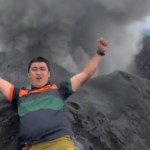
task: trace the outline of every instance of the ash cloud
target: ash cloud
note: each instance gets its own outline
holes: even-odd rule
[[[101,36],[106,37],[110,44],[110,49],[106,56],[102,65],[101,73],[108,73],[115,70],[127,70],[128,66],[138,51],[137,45],[141,39],[141,33],[138,22],[150,14],[149,8],[150,4],[149,0],[99,0],[54,0],[56,1],[48,0],[28,0],[24,1],[14,0],[0,0],[0,51],[7,51],[11,54],[15,50],[22,52],[28,52],[28,57],[31,58],[39,55],[43,55],[50,59],[50,61],[54,62],[67,69],[71,72],[79,71],[85,64],[89,57],[95,53],[96,49],[96,39]]]

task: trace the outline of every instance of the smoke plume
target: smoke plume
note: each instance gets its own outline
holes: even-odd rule
[[[135,54],[137,54],[139,48],[137,45],[141,39],[141,32],[139,26],[139,22],[144,18],[150,14],[150,0],[75,0],[27,0],[23,1],[17,0],[0,0],[0,51],[6,51],[11,54],[15,50],[21,52],[27,52],[29,59],[36,56],[43,55],[50,59],[51,62],[54,62],[67,69],[71,72],[79,71],[90,57],[96,52],[96,40],[101,36],[105,37],[109,42],[109,50],[103,62],[101,72],[105,74],[118,69],[126,71]]]

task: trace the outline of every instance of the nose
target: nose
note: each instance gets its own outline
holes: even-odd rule
[[[41,74],[41,70],[39,68],[36,72],[36,74]]]

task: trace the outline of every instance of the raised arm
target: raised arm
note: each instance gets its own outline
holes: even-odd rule
[[[1,78],[0,79],[0,91],[2,94],[3,95],[10,101],[11,101],[12,96],[12,92],[14,88],[14,86],[9,82]]]
[[[106,52],[108,48],[108,44],[106,40],[102,38],[100,38],[97,42],[97,47],[98,51],[97,52],[90,60],[81,72],[77,74],[71,78],[72,88],[72,90],[75,92],[76,91],[89,79],[95,72],[102,59],[103,55],[105,55],[105,51]]]

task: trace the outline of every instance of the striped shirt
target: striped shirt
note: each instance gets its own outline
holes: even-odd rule
[[[27,89],[22,89],[15,87],[11,88],[9,101],[16,107],[17,107],[18,113],[20,117],[20,138],[22,143],[35,144],[45,141],[52,140],[67,135],[73,136],[73,132],[72,131],[71,126],[64,112],[64,100],[65,100],[73,93],[71,87],[71,82],[69,81],[67,82],[61,82],[58,86],[54,84],[49,84],[41,88],[31,90]]]

